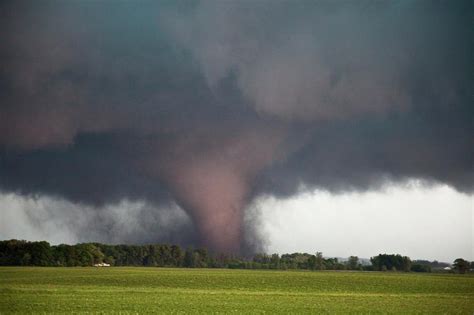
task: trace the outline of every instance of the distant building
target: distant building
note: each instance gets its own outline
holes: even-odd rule
[[[452,270],[452,268],[448,266],[446,267],[445,267],[442,269],[448,271]]]
[[[99,264],[94,264],[95,267],[110,267],[110,264],[106,263],[97,263]]]

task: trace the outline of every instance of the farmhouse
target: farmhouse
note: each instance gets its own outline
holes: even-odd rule
[[[110,267],[110,264],[106,263],[97,263],[99,264],[94,264],[95,267]]]

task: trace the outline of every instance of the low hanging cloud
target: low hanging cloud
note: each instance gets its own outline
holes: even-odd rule
[[[249,225],[245,215],[246,206],[257,196],[268,195],[283,197],[294,195],[304,189],[323,189],[335,193],[376,189],[386,183],[418,178],[435,183],[445,183],[464,193],[473,192],[473,160],[472,53],[471,2],[448,2],[384,3],[365,1],[354,3],[336,3],[324,1],[238,2],[150,3],[10,2],[1,3],[0,34],[4,41],[0,74],[0,189],[7,194],[45,197],[71,202],[85,213],[102,213],[111,206],[134,209],[137,202],[148,210],[130,213],[141,219],[160,209],[185,209],[196,232],[176,241],[205,245],[217,251],[249,251],[249,235],[258,234],[258,225]],[[119,240],[135,242],[167,239],[154,232],[151,226],[138,219],[146,232],[122,232]],[[190,230],[173,223],[157,225],[164,229]],[[125,227],[113,226],[114,231],[128,231]]]
[[[189,244],[196,237],[191,221],[184,211],[174,204],[157,209],[152,205],[141,202],[132,202],[125,200],[117,204],[112,204],[102,207],[97,207],[81,204],[72,203],[64,199],[52,198],[47,196],[25,197],[10,193],[8,194],[0,194],[0,201],[2,205],[2,221],[0,225],[0,238],[4,239],[11,238],[40,240],[47,239],[56,244],[84,242],[125,243],[153,243],[158,239],[164,242],[171,242],[181,244]],[[12,220],[16,224],[11,224]]]

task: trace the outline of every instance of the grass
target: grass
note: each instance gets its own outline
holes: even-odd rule
[[[126,314],[159,313],[285,313],[430,313],[445,313],[474,314],[474,277],[469,275],[360,272],[329,272],[228,270],[148,268],[133,267],[93,268],[55,268],[1,267],[0,272],[0,314],[51,313],[71,313],[94,314],[117,313]]]

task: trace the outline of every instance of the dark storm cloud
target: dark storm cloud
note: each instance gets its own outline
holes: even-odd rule
[[[1,2],[0,34],[2,39],[0,77],[0,188],[5,192],[52,196],[99,208],[125,200],[143,201],[155,206],[146,208],[147,215],[175,202],[186,210],[197,226],[200,242],[219,250],[238,251],[251,229],[244,227],[243,209],[253,197],[262,194],[289,196],[302,189],[321,188],[335,192],[376,189],[385,183],[417,178],[448,184],[463,192],[471,193],[473,189],[473,123],[474,112],[472,94],[472,2],[421,1],[417,2],[358,2],[338,3],[322,1],[276,2],[204,2]]]

